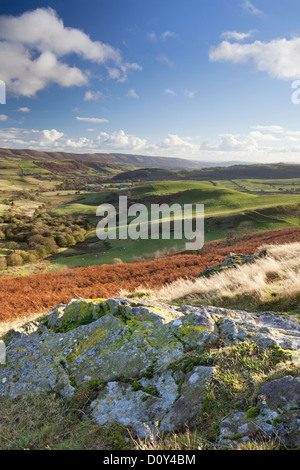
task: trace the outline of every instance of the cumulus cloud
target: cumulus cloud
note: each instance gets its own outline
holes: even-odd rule
[[[200,147],[196,144],[191,143],[188,139],[184,139],[179,136],[175,134],[168,134],[166,138],[158,144],[158,147],[162,150],[172,151],[171,152],[171,153],[175,152],[175,154],[178,154],[178,152],[182,153],[183,152],[188,155],[195,154],[199,154]]]
[[[49,150],[54,150],[57,146],[59,141],[65,134],[55,129],[47,130],[41,130],[17,128],[8,128],[0,130],[0,146],[4,148],[25,148]]]
[[[93,142],[92,140],[85,137],[82,137],[77,140],[71,139],[67,139],[65,143],[65,147],[68,149],[70,149],[70,148],[76,151],[80,151],[82,149],[87,150],[92,147],[93,147]]]
[[[8,116],[4,114],[0,114],[0,121],[6,121],[8,118]]]
[[[257,161],[263,161],[268,158],[274,158],[274,155],[281,155],[283,159],[287,159],[290,154],[295,151],[295,144],[298,144],[300,150],[300,132],[286,130],[280,126],[258,126],[251,127],[255,131],[251,131],[246,134],[223,134],[219,136],[219,141],[213,144],[205,142],[201,146],[202,151],[223,155],[225,154],[230,155],[238,154],[238,158],[248,156],[249,159],[257,158]]]
[[[86,152],[90,153],[109,152],[127,153],[158,156],[177,157],[197,160],[224,161],[232,160],[266,162],[300,161],[300,130],[289,130],[277,125],[252,126],[248,133],[240,134],[227,133],[219,135],[215,142],[199,142],[189,137],[185,137],[170,133],[159,142],[150,142],[147,138],[143,138],[136,135],[130,134],[123,130],[112,132],[101,132],[92,138],[81,135],[76,138],[68,136],[56,129],[44,130],[13,128],[0,129],[0,147],[7,148],[27,148],[46,151],[75,152],[81,153]]]
[[[56,129],[51,129],[53,130],[44,130],[39,133],[41,137],[40,141],[40,145],[45,146],[51,145],[54,143],[64,135],[64,133],[62,132],[57,131]]]
[[[257,41],[248,44],[232,43],[224,41],[217,46],[210,49],[209,56],[211,61],[227,62],[231,62],[236,64],[245,63],[252,61],[255,65],[258,71],[267,72],[271,77],[283,80],[291,80],[300,78],[300,38],[296,37],[291,39],[276,39],[266,42]]]
[[[1,79],[5,81],[9,91],[21,96],[32,97],[39,91],[53,83],[57,84],[63,87],[80,86],[88,84],[89,74],[75,66],[71,66],[61,60],[70,54],[75,54],[86,60],[102,65],[111,61],[119,71],[119,79],[127,79],[128,70],[137,70],[141,67],[137,64],[124,63],[119,50],[107,44],[97,41],[92,41],[88,35],[78,29],[67,27],[52,8],[39,8],[32,11],[28,11],[17,17],[9,16],[0,16],[0,63]]]
[[[134,135],[126,134],[124,130],[120,130],[110,134],[103,131],[98,137],[98,143],[100,147],[107,149],[112,149],[114,150],[119,149],[119,151],[141,152],[147,148],[147,139],[142,139]]]

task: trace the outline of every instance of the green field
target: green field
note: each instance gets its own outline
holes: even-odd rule
[[[228,231],[236,230],[244,222],[250,222],[252,231],[258,232],[298,226],[300,218],[300,196],[283,194],[273,195],[254,195],[192,181],[193,182],[169,182],[149,184],[135,188],[130,194],[138,198],[133,202],[144,203],[149,208],[150,204],[161,198],[162,202],[183,204],[204,204],[205,212],[205,242],[225,238]],[[81,266],[87,266],[93,264],[112,264],[115,258],[119,258],[124,262],[129,262],[135,257],[152,254],[158,251],[169,250],[176,247],[180,250],[184,249],[187,240],[130,240],[109,240],[109,248],[105,246],[103,242],[97,239],[95,230],[92,230],[80,250],[80,255],[77,247],[67,250],[52,261],[52,265],[49,269],[60,266],[68,267]],[[80,211],[95,216],[97,206],[105,201],[112,193],[106,192],[99,194],[88,194],[81,198],[77,203],[67,204],[56,209],[57,213],[71,213]],[[114,203],[118,208],[118,199],[116,194]],[[126,191],[122,191],[118,194],[127,195]]]
[[[1,159],[0,164],[0,217],[9,212],[13,214],[32,216],[35,210],[46,211],[51,218],[83,216],[89,220],[90,228],[85,241],[65,249],[48,258],[48,270],[65,267],[84,266],[114,263],[116,258],[124,262],[163,255],[172,250],[184,250],[187,239],[175,239],[172,231],[170,240],[109,240],[105,243],[96,237],[96,226],[100,219],[96,215],[96,209],[100,204],[108,203],[118,208],[119,195],[128,195],[128,204],[141,203],[150,209],[151,204],[178,204],[182,207],[187,204],[203,204],[205,211],[205,241],[225,239],[230,231],[242,235],[240,227],[247,222],[249,231],[259,232],[299,226],[300,216],[300,178],[278,178],[279,169],[283,176],[296,171],[288,166],[270,166],[262,172],[271,171],[273,175],[272,179],[260,178],[242,178],[224,179],[230,172],[227,168],[187,171],[175,171],[159,169],[152,169],[150,173],[160,179],[170,176],[172,180],[139,182],[127,189],[119,189],[114,181],[116,173],[120,173],[127,168],[100,165],[99,169],[95,162],[84,162],[68,160],[43,161],[25,160],[8,161]],[[89,187],[101,183],[105,188],[99,192],[90,192]],[[234,168],[233,174],[243,174],[248,171],[248,167]],[[6,252],[5,240],[1,240],[2,258]],[[249,168],[253,174],[259,173],[261,166]],[[0,222],[0,230],[6,229],[5,225],[2,227]],[[208,176],[203,180],[203,174]],[[186,180],[189,175],[192,180]]]

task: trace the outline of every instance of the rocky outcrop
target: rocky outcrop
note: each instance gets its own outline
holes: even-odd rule
[[[295,318],[267,313],[256,314],[213,307],[193,306],[174,307],[142,301],[138,302],[123,298],[88,300],[77,298],[64,305],[59,305],[53,309],[39,322],[33,322],[16,331],[10,331],[4,339],[6,343],[6,364],[0,364],[0,395],[13,398],[46,392],[58,393],[69,401],[74,399],[82,387],[93,387],[94,392],[86,412],[98,424],[115,421],[132,428],[141,436],[147,435],[147,429],[157,427],[163,431],[181,430],[186,424],[192,425],[201,411],[204,393],[214,377],[215,367],[196,363],[187,370],[179,366],[188,351],[201,348],[215,348],[245,341],[255,342],[262,348],[268,348],[272,345],[293,351],[300,351],[300,324]],[[226,435],[234,436],[243,428],[245,416],[241,415],[223,423],[219,441],[226,441]],[[263,396],[267,396],[267,406],[271,408],[284,409],[282,403],[277,403],[275,397],[276,393],[268,388],[261,391]],[[284,399],[298,407],[300,397],[294,398],[293,391]],[[263,401],[259,402],[258,407],[262,416]],[[299,382],[293,382],[299,393]],[[278,418],[278,411],[274,419]],[[243,437],[247,436],[247,429]]]
[[[222,264],[212,266],[204,270],[200,273],[198,277],[203,277],[210,278],[213,274],[221,272],[230,268],[233,268],[247,263],[251,263],[255,261],[258,257],[264,256],[265,252],[261,252],[255,255],[245,255],[241,254],[229,253]]]
[[[300,378],[287,376],[270,382],[261,387],[257,400],[257,404],[246,412],[235,413],[224,420],[222,423],[219,441],[222,444],[228,445],[242,441],[246,442],[255,436],[259,434],[280,440],[287,448],[299,448],[300,444]]]

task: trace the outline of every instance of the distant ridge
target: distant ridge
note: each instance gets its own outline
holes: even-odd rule
[[[268,180],[275,179],[289,179],[300,178],[300,164],[285,164],[281,163],[271,164],[239,164],[231,165],[227,161],[228,165],[203,167],[200,169],[193,169],[187,168],[179,169],[149,168],[141,168],[125,171],[114,176],[112,180],[119,181],[156,181],[179,180],[215,180],[246,179],[264,179]]]
[[[129,166],[142,168],[146,167],[151,168],[180,169],[199,169],[220,166],[225,167],[243,163],[236,161],[221,162],[219,161],[198,161],[180,158],[153,156],[138,155],[132,154],[110,153],[86,153],[82,154],[65,152],[45,152],[28,149],[6,149],[2,148],[0,151],[0,159],[9,161],[12,160],[33,160],[37,161],[46,160],[71,160],[95,162],[99,162],[111,164],[116,164],[122,166]]]

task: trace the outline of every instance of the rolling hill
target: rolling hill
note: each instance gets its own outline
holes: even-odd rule
[[[79,154],[75,153],[57,152],[44,152],[28,149],[6,149],[2,148],[0,151],[0,160],[12,161],[15,160],[20,161],[24,160],[35,161],[49,161],[72,160],[87,162],[98,162],[108,164],[115,164],[127,167],[127,166],[141,168],[145,167],[154,168],[191,169],[201,169],[201,168],[221,165],[230,166],[239,162],[222,162],[222,163],[215,161],[196,161],[188,159],[154,156],[137,155],[116,153],[96,153],[92,154],[88,153]]]

